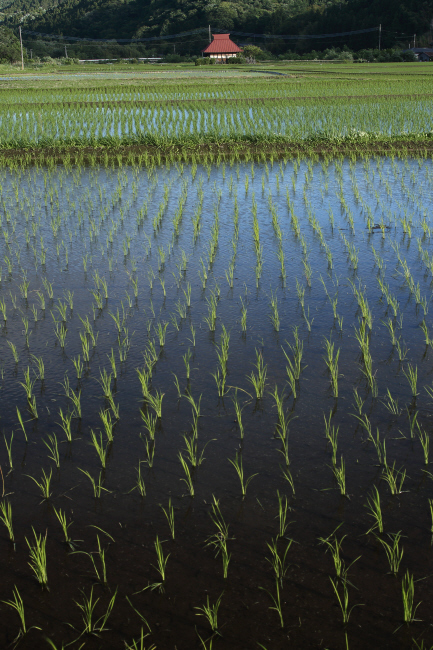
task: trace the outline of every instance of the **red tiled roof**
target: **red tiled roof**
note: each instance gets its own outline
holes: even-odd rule
[[[220,53],[221,54],[227,53],[228,54],[241,52],[241,50],[230,38],[230,34],[214,34],[213,37],[213,41],[202,51],[203,53],[212,54]]]

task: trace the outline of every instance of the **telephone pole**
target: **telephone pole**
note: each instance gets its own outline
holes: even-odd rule
[[[415,50],[416,44],[416,34],[414,34],[413,43],[413,47]]]
[[[65,51],[65,57],[68,58],[67,48],[66,44],[64,47]]]
[[[380,52],[381,49],[381,33],[382,29],[381,28],[381,23],[379,26],[379,37],[378,48]]]
[[[21,56],[22,70],[24,70],[23,50],[22,35],[21,30],[21,26],[19,26],[20,47],[21,49]]]
[[[211,28],[209,24],[209,43],[211,43]]]

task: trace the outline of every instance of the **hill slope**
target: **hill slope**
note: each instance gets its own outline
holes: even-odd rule
[[[27,28],[43,32],[94,38],[123,38],[156,36],[175,33],[209,25],[215,28],[270,34],[327,33],[367,28],[383,23],[383,47],[391,46],[396,42],[397,34],[401,34],[406,43],[414,32],[420,35],[428,31],[430,21],[433,17],[433,9],[431,0],[348,0],[341,2],[334,0],[284,0],[237,0],[233,2],[222,0],[11,0],[3,0],[0,5],[6,24],[16,25],[19,17],[25,16],[24,23]],[[359,47],[372,47],[375,37],[370,34],[362,37],[357,37],[355,42],[348,40],[349,45]],[[318,50],[335,43],[325,41],[313,44]],[[294,45],[288,42],[286,49]]]

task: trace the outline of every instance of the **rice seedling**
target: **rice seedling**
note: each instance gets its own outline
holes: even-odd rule
[[[10,607],[16,611],[19,617],[20,621],[20,628],[18,634],[12,642],[12,645],[16,645],[22,637],[23,637],[32,629],[40,630],[42,629],[36,626],[32,626],[28,628],[26,624],[24,604],[21,596],[15,584],[13,590],[13,595],[12,599],[8,600],[2,600],[2,602]]]
[[[349,621],[352,612],[354,608],[362,604],[356,604],[349,608],[349,601],[348,590],[346,581],[339,583],[337,579],[332,579],[330,576],[330,580],[337,598],[337,601],[341,611],[343,620],[343,625],[347,625]],[[340,595],[339,589],[339,585],[341,585],[342,594]]]
[[[400,548],[399,544],[401,537],[401,530],[397,533],[393,534],[388,533],[387,535],[391,542],[391,544],[385,540],[377,536],[376,538],[382,545],[386,553],[390,568],[390,573],[397,575],[404,551],[403,547]]]
[[[64,412],[60,407],[59,414],[61,422],[56,423],[61,427],[65,434],[68,442],[72,442],[72,424],[73,412],[62,413]]]
[[[185,473],[186,478],[179,479],[186,484],[189,494],[193,498],[195,494],[194,486],[190,470],[187,463],[179,451],[178,457]]]
[[[38,487],[41,493],[43,500],[49,500],[51,496],[51,491],[52,467],[49,474],[46,474],[44,469],[42,469],[42,476],[40,480],[38,480],[31,476],[25,475],[33,480]]]
[[[413,575],[410,574],[408,570],[407,570],[402,580],[402,589],[403,611],[403,619],[404,623],[409,624],[419,620],[415,618],[416,612],[421,602],[415,605],[414,594],[414,582]]]
[[[235,409],[236,417],[236,421],[239,428],[241,439],[243,439],[244,435],[244,428],[242,420],[242,412],[246,405],[241,406],[239,402],[237,394],[238,392],[238,388],[235,388],[235,392],[231,399]]]
[[[244,474],[242,456],[236,451],[234,460],[228,459],[229,461],[235,469],[241,483],[241,487],[242,497],[245,498],[247,488],[249,484],[254,477],[258,475],[257,473],[252,475],[247,479],[245,481]]]
[[[49,452],[48,458],[54,462],[57,468],[61,467],[60,466],[60,456],[58,446],[58,442],[55,433],[47,435],[48,440],[43,440],[43,441]]]
[[[270,300],[271,308],[271,313],[269,317],[273,325],[275,331],[279,333],[280,327],[280,320],[278,310],[278,302],[276,292],[274,294],[271,289],[271,296]]]
[[[99,617],[95,617],[95,609],[100,599],[98,598],[94,599],[92,586],[90,591],[90,595],[86,596],[84,590],[81,590],[82,596],[82,602],[74,601],[81,611],[82,620],[84,627],[79,638],[80,638],[84,635],[94,635],[98,636],[102,632],[107,630],[106,626],[109,618],[112,612],[117,594],[117,589],[111,598],[105,611],[104,614]]]
[[[335,463],[332,467],[333,473],[339,489],[342,496],[347,496],[346,489],[345,463],[341,454],[340,466],[338,467]]]
[[[13,530],[12,511],[12,506],[9,500],[2,499],[0,502],[0,520],[4,525],[8,532],[10,542],[15,542],[14,534]]]
[[[417,423],[418,435],[423,450],[424,462],[425,466],[429,464],[429,445],[430,439],[429,434],[426,430],[422,428]]]
[[[137,640],[132,640],[131,644],[125,641],[125,650],[157,650],[157,646],[153,644],[145,648],[144,641],[148,634],[144,634],[143,628],[141,628],[140,638]]]
[[[419,393],[417,391],[417,380],[418,372],[417,367],[413,368],[413,367],[410,363],[407,365],[407,369],[403,368],[403,373],[407,379],[410,386],[411,392],[412,397],[416,398]]]
[[[257,375],[253,372],[247,377],[247,381],[249,381],[255,390],[256,398],[259,399],[263,397],[266,384],[267,369],[267,365],[264,365],[263,357],[262,352],[256,349],[256,362],[257,363],[253,364],[257,371]]]
[[[91,482],[93,490],[94,496],[96,498],[101,498],[102,491],[109,492],[103,485],[102,470],[101,470],[96,480],[89,472],[80,468],[77,469],[87,476]]]
[[[398,471],[395,467],[396,461],[394,461],[392,467],[385,463],[383,470],[381,478],[386,481],[390,489],[391,495],[397,495],[402,493],[402,489],[404,481],[406,477],[406,470],[403,468]]]
[[[9,346],[13,356],[13,358],[16,364],[19,362],[19,355],[17,351],[16,346],[10,341],[7,342]]]
[[[25,539],[29,549],[29,555],[30,559],[29,564],[37,580],[42,587],[48,589],[47,559],[46,554],[46,547],[47,531],[44,537],[42,534],[38,535],[32,527],[34,538],[33,546],[26,537]]]
[[[374,486],[365,506],[368,511],[368,515],[372,517],[374,521],[373,526],[367,531],[367,535],[377,529],[379,533],[383,533],[383,522],[381,506],[380,497],[379,492],[376,486]]]
[[[220,594],[217,600],[214,604],[210,604],[209,597],[208,595],[206,604],[201,607],[194,607],[194,609],[198,610],[197,616],[202,616],[206,618],[211,628],[212,634],[219,634],[218,621],[218,612],[224,592]]]
[[[157,418],[161,419],[162,415],[162,401],[165,394],[155,390],[155,395],[148,393],[145,397],[147,404],[155,411]]]
[[[273,602],[273,606],[268,608],[277,612],[279,616],[281,629],[285,628],[284,627],[284,620],[283,616],[281,599],[280,594],[279,583],[276,579],[276,595],[274,596],[270,591],[259,586],[259,589],[261,589],[267,593]]]
[[[387,395],[385,400],[382,400],[382,402],[389,412],[394,415],[398,416],[401,414],[401,410],[398,405],[398,399],[394,399],[391,394],[388,388],[387,390]]]
[[[227,543],[229,539],[229,526],[225,521],[220,508],[219,501],[213,494],[211,506],[212,512],[209,513],[213,523],[216,527],[217,531],[207,538],[206,542],[206,546],[212,546],[216,552],[215,557],[221,554],[223,566],[223,576],[225,580],[227,577],[229,563],[232,555],[228,552]]]
[[[169,498],[169,502],[166,510],[160,503],[160,506],[167,520],[169,526],[172,539],[175,539],[175,534],[174,513],[174,509],[172,505],[171,498]]]
[[[76,542],[72,540],[69,534],[69,528],[73,523],[71,520],[68,524],[66,512],[62,511],[60,507],[58,511],[54,506],[53,508],[54,512],[61,526],[64,536],[64,543],[67,544],[72,551],[75,550],[75,546]]]

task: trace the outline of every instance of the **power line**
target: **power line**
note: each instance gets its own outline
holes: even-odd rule
[[[113,38],[115,39],[97,39],[50,34],[26,30],[22,30],[22,33],[30,36],[34,36],[59,40],[68,40],[78,42],[113,43],[111,44],[135,43],[161,41],[182,37],[196,35],[200,33],[207,32],[209,28],[198,28],[198,29],[186,32],[176,34],[143,38],[123,39]],[[217,29],[212,29],[214,33],[229,33],[234,36],[250,37],[268,39],[299,40],[324,39],[362,34],[379,31],[379,27],[336,33],[312,35],[306,34],[292,35],[259,34]]]

